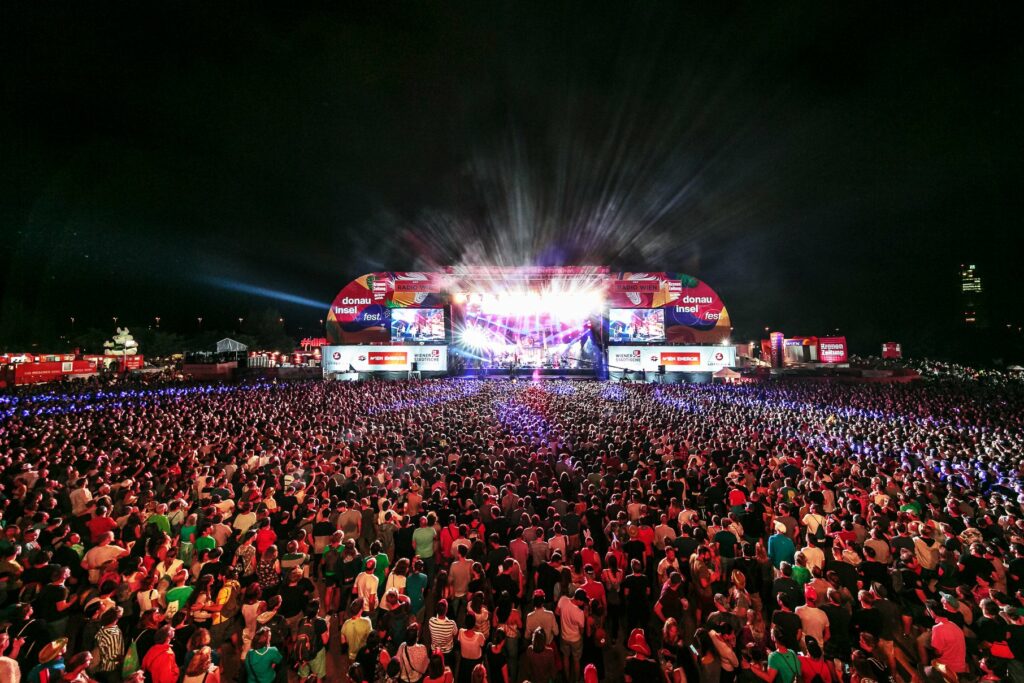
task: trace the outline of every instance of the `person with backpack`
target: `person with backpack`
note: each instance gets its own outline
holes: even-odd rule
[[[326,676],[326,648],[329,638],[329,621],[318,616],[320,609],[320,600],[315,598],[308,602],[303,611],[303,618],[298,622],[291,650],[292,663],[301,681],[323,681]]]
[[[823,513],[821,506],[817,504],[812,504],[809,511],[801,520],[806,529],[806,538],[809,542],[813,540],[819,547],[824,546],[827,538],[827,520]]]
[[[215,650],[231,636],[237,624],[237,617],[241,610],[242,592],[237,569],[233,568],[228,571],[227,576],[217,594],[215,603],[221,607],[220,611],[213,613],[211,632],[212,641],[211,645]]]
[[[260,629],[265,628],[269,630],[271,634],[270,644],[274,647],[283,652],[291,635],[286,618],[278,612],[281,606],[281,598],[278,594],[269,598],[266,602],[266,610],[257,616],[257,634]],[[255,637],[251,647],[255,647]]]
[[[751,671],[760,678],[767,683],[794,683],[802,677],[800,661],[795,653],[787,647],[779,627],[772,627],[772,638],[777,648],[769,654],[767,660],[767,665],[763,667],[759,666],[752,667]]]
[[[832,664],[824,659],[824,653],[818,640],[812,636],[805,636],[805,643],[806,654],[798,655],[803,683],[834,683],[841,680],[834,670]]]
[[[419,642],[420,629],[418,624],[410,624],[405,633],[405,640],[398,648],[393,660],[398,662],[400,666],[399,680],[405,683],[419,683],[428,671],[430,661],[429,652],[426,646]]]

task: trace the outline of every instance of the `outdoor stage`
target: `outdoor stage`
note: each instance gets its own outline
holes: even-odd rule
[[[566,267],[451,267],[435,272],[377,272],[358,278],[338,292],[326,317],[327,346],[322,348],[323,376],[333,378],[355,374],[389,378],[405,376],[621,378],[631,381],[672,381],[674,374],[704,375],[735,364],[736,354],[728,342],[732,327],[723,301],[707,284],[691,276],[673,272],[615,273],[603,266],[570,266]]]

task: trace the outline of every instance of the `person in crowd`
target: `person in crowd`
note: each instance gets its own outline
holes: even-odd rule
[[[273,683],[277,677],[279,668],[284,665],[284,656],[277,647],[271,646],[271,632],[269,628],[260,628],[254,636],[251,649],[247,654],[243,664],[248,680],[254,683]]]

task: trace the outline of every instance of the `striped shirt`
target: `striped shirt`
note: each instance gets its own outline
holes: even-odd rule
[[[441,620],[436,617],[429,618],[428,624],[430,631],[431,647],[445,653],[449,653],[454,649],[455,639],[458,629],[453,619],[446,618]]]
[[[122,632],[117,626],[110,626],[99,631],[96,636],[96,643],[100,656],[97,671],[109,672],[119,668],[124,651],[124,644]]]

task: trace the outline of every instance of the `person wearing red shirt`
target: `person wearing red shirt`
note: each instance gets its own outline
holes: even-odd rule
[[[257,550],[258,556],[262,557],[263,553],[271,546],[275,544],[277,539],[277,533],[272,529],[269,518],[264,518],[259,524],[259,529],[257,530],[255,543]]]
[[[640,525],[637,537],[645,546],[645,556],[649,561],[653,556],[653,547],[655,539],[655,533],[653,528],[645,522]]]
[[[587,594],[588,602],[596,599],[607,610],[607,599],[606,590],[602,582],[595,579],[595,567],[589,564],[584,566],[585,578],[585,582],[579,587]]]
[[[109,509],[103,505],[96,508],[94,517],[86,522],[87,527],[89,528],[91,541],[94,544],[98,543],[100,538],[107,532],[117,530],[117,523],[109,515]]]
[[[732,488],[728,494],[729,507],[736,511],[737,508],[742,509],[745,505],[747,501],[747,495],[741,488]]]
[[[588,534],[585,538],[585,547],[580,552],[584,566],[591,565],[597,574],[601,573],[602,567],[601,556],[594,548],[594,538]]]
[[[179,679],[179,668],[175,660],[175,655],[170,643],[174,632],[171,627],[166,625],[158,629],[154,637],[154,643],[145,654],[142,661],[142,668],[148,675],[152,683],[177,683]]]

